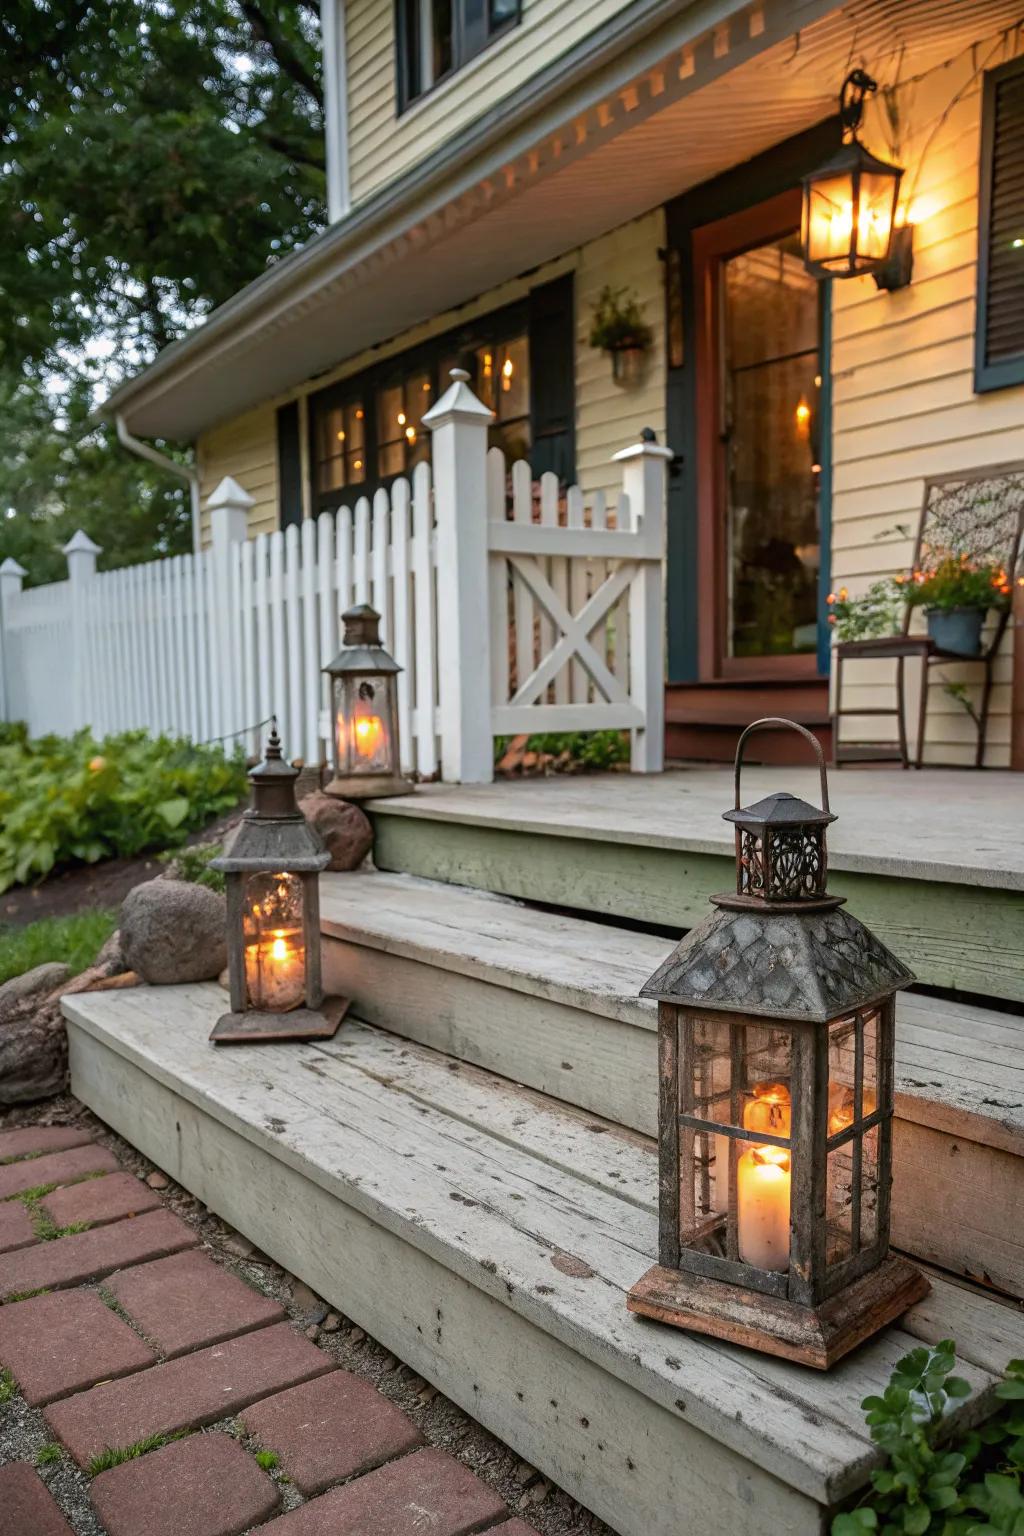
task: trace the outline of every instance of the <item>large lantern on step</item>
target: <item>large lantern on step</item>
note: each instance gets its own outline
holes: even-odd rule
[[[810,733],[786,720],[755,721],[740,738],[736,759],[736,808],[725,815],[736,827],[736,891],[714,897],[714,912],[686,936],[641,991],[659,1002],[660,1088],[660,1261],[628,1293],[630,1311],[824,1369],[927,1292],[927,1282],[909,1263],[888,1253],[894,1085],[894,996],[914,976],[826,887],[826,826],[831,822],[822,749]],[[822,809],[781,791],[741,810],[740,778],[744,748],[752,731],[783,725],[797,731],[813,744],[820,768]]]
[[[342,614],[344,630],[342,650],[324,670],[330,679],[330,707],[333,735],[333,779],[324,787],[327,793],[350,800],[408,793],[413,785],[401,776],[397,700],[397,676],[401,669],[379,642],[380,615],[365,603]]]
[[[219,1020],[210,1037],[217,1044],[330,1038],[336,1031],[348,1004],[343,998],[324,998],[321,980],[318,876],[330,860],[318,831],[308,823],[295,802],[295,784],[299,770],[284,762],[275,724],[268,741],[265,760],[251,772],[252,803],[222,854],[210,864],[226,876],[228,969],[231,1010]]]

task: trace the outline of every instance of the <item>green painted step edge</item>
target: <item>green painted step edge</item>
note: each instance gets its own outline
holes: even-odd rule
[[[691,928],[706,915],[709,895],[731,887],[734,878],[732,857],[682,852],[554,834],[510,830],[394,815],[375,810],[372,814],[375,834],[374,860],[378,868],[505,894],[522,899],[670,927]],[[1024,1001],[1024,893],[836,871],[830,877],[830,891],[847,897],[852,910],[913,969],[920,982],[1011,1001]]]

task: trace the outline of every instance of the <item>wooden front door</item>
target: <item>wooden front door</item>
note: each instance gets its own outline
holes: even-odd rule
[[[695,664],[691,680],[668,690],[669,751],[678,756],[730,757],[737,729],[759,714],[783,714],[827,733],[827,684],[819,668],[822,541],[822,287],[804,268],[799,241],[800,193],[796,185],[766,201],[692,228],[688,255],[693,379],[689,488],[695,532]]]

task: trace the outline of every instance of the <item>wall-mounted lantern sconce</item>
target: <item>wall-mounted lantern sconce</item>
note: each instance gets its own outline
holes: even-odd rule
[[[877,91],[877,83],[861,69],[855,69],[845,78],[839,99],[844,143],[827,163],[803,178],[802,241],[806,269],[820,279],[873,275],[879,288],[891,291],[909,284],[912,270],[912,225],[896,226],[896,212],[903,169],[873,156],[857,139],[865,97]]]

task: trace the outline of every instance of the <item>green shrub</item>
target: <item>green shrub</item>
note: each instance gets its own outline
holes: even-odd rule
[[[0,927],[0,984],[46,962],[62,962],[68,965],[74,976],[92,964],[99,950],[116,927],[116,913],[104,910],[87,910],[67,917],[46,918],[22,927]]]
[[[614,764],[630,762],[630,741],[628,733],[618,730],[609,729],[590,732],[536,734],[528,737],[525,751],[557,757],[568,751],[572,760],[592,769],[607,769]],[[495,763],[499,762],[512,738],[503,736],[495,738]]]
[[[98,743],[87,730],[68,738],[49,736],[30,741],[23,732],[10,732],[0,744],[0,891],[48,873],[56,865],[74,861],[92,863],[111,856],[130,856],[183,842],[189,833],[238,803],[245,789],[246,777],[242,753],[227,757],[219,747],[194,745],[188,741],[136,731],[109,737]]]
[[[162,861],[168,864],[170,872],[174,878],[190,883],[201,885],[222,893],[227,889],[223,872],[209,868],[210,862],[224,850],[221,843],[200,843],[186,846],[178,850],[168,851],[160,856]]]
[[[932,1349],[921,1346],[899,1361],[883,1394],[862,1401],[872,1438],[886,1456],[886,1465],[871,1474],[872,1489],[855,1508],[835,1516],[831,1528],[832,1536],[956,1536],[1020,1536],[1024,1531],[1024,1360],[1012,1360],[994,1393],[1001,1406],[997,1413],[977,1428],[939,1444],[944,1413],[950,1401],[970,1395],[969,1383],[953,1375],[955,1344],[945,1339]]]

